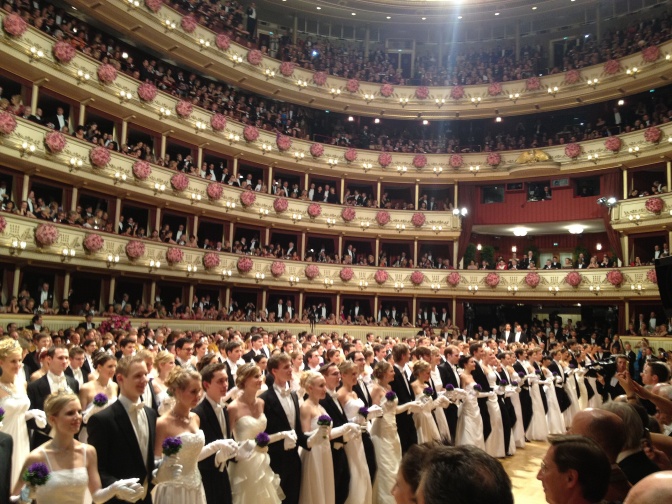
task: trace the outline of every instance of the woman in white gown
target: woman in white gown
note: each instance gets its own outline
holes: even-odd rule
[[[112,380],[115,374],[117,364],[117,360],[115,356],[103,352],[99,352],[94,355],[93,362],[94,368],[97,374],[96,379],[85,383],[80,389],[79,396],[83,409],[83,421],[84,425],[79,435],[79,440],[86,443],[88,439],[86,425],[91,416],[114,403],[117,399],[118,393],[118,385]],[[99,394],[103,394],[107,399],[107,403],[102,406],[94,405],[94,400]]]
[[[565,420],[560,408],[555,390],[555,384],[561,377],[556,376],[548,369],[548,365],[553,361],[549,356],[542,357],[542,372],[544,373],[543,380],[540,381],[540,385],[543,385],[546,391],[548,410],[546,417],[548,427],[548,431],[550,435],[566,434]]]
[[[441,439],[437,424],[432,413],[435,408],[433,397],[434,391],[429,384],[431,368],[429,363],[423,360],[419,360],[413,363],[413,375],[416,379],[410,384],[416,401],[420,402],[421,406],[420,411],[412,413],[417,433],[418,443],[420,444],[432,441],[437,441]]]
[[[372,485],[361,436],[357,436],[349,441],[344,447],[347,458],[350,474],[349,494],[345,504],[372,504]],[[353,388],[357,384],[359,373],[357,366],[350,360],[346,360],[339,365],[342,386],[337,393],[339,402],[349,422],[359,424],[364,432],[368,427],[368,416],[360,415],[360,410],[365,407],[365,403],[359,398]]]
[[[504,429],[502,415],[496,394],[495,392],[492,396],[488,397],[487,404],[491,427],[491,433],[485,441],[485,451],[490,455],[496,458],[502,458],[506,457],[507,450],[505,444]],[[486,376],[490,388],[494,391],[498,389],[496,371],[495,373],[496,358],[493,353],[488,353],[485,359],[486,365],[483,366],[483,370]]]
[[[242,459],[239,455],[238,462],[229,465],[228,472],[231,484],[233,504],[278,504],[285,498],[280,485],[280,477],[273,472],[270,466],[270,459],[266,449],[262,446],[256,445],[248,458]],[[264,411],[264,401],[258,398],[257,394],[262,385],[261,371],[256,365],[249,363],[238,367],[236,378],[236,386],[240,393],[228,408],[230,425],[235,440],[240,443],[247,442],[247,445],[255,445],[257,436],[266,430],[267,420]],[[276,442],[283,439],[281,433],[270,438],[270,442]]]
[[[309,371],[304,373],[298,385],[307,392],[308,397],[303,403],[300,408],[301,423],[303,431],[309,436],[317,434],[310,450],[300,450],[302,466],[301,485],[299,500],[299,504],[335,504],[335,490],[333,464],[329,435],[330,425],[321,426],[317,424],[319,416],[327,416],[325,411],[318,402],[326,397],[326,383],[324,378],[320,373]]]
[[[520,378],[512,365],[514,358],[508,351],[503,362],[506,366],[507,371],[512,380],[507,388],[511,394],[509,396],[511,400],[516,416],[516,421],[513,427],[513,436],[516,448],[525,448],[525,433],[522,410],[520,399]]]
[[[137,478],[117,481],[102,490],[95,447],[73,439],[80,429],[82,419],[80,402],[76,395],[67,393],[59,393],[48,396],[43,407],[51,429],[52,439],[31,452],[19,471],[23,473],[33,464],[40,463],[48,466],[49,476],[46,484],[33,487],[27,487],[21,479],[17,480],[13,494],[33,498],[38,502],[52,504],[81,504],[88,490],[93,497],[93,501],[97,504],[105,502],[112,498],[133,502],[139,499],[144,491]]]
[[[529,391],[532,404],[532,418],[525,433],[528,440],[541,441],[545,441],[548,436],[548,428],[545,409],[541,396],[543,392],[540,388],[539,381],[541,380],[540,371],[538,375],[533,366],[528,362],[524,364],[528,374]],[[529,360],[534,362],[542,355],[539,349],[531,351],[528,355]]]
[[[435,389],[435,393],[441,396],[445,395],[445,389],[441,379],[441,375],[437,366],[441,361],[441,355],[440,350],[436,347],[431,347],[431,369],[430,376]],[[441,438],[448,441],[452,441],[450,431],[444,409],[444,407],[437,407],[434,411],[434,415]]]
[[[569,365],[569,352],[567,349],[563,349],[561,353],[561,370],[565,375],[564,383],[563,387],[570,401],[570,406],[564,411],[565,424],[570,427],[575,414],[579,412],[579,401],[577,391],[577,383],[573,372],[570,372]]]
[[[398,402],[396,395],[391,390],[390,384],[394,379],[394,367],[386,361],[379,361],[373,371],[374,384],[371,391],[372,403],[382,406],[384,416],[374,419],[371,431],[372,440],[374,445],[377,465],[376,480],[373,487],[374,503],[379,504],[394,504],[395,500],[392,491],[396,483],[396,479],[402,456],[401,447],[396,424],[396,418]]]
[[[485,446],[483,438],[483,421],[480,412],[477,399],[482,392],[480,392],[474,388],[476,384],[472,375],[473,370],[477,364],[475,360],[472,356],[466,355],[460,358],[459,364],[463,371],[460,376],[461,388],[466,392],[463,403],[460,407],[458,421],[456,431],[456,445],[460,446],[465,445],[472,445],[484,450]]]
[[[158,405],[158,413],[161,415],[170,410],[174,404],[173,398],[169,396],[166,385],[166,381],[171,372],[175,367],[175,355],[167,351],[161,351],[155,356],[153,366],[156,372],[156,377],[150,379],[150,385],[154,391]]]
[[[596,361],[590,356],[591,348],[589,344],[584,346],[583,360],[580,364],[585,371],[585,377],[589,385],[594,393],[591,398],[588,399],[588,407],[593,408],[599,408],[603,402],[602,396],[597,391],[597,377],[595,373],[590,371],[587,366],[593,365]]]

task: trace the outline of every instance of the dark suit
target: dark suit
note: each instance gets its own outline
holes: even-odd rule
[[[331,441],[331,445],[334,473],[335,497],[335,504],[344,504],[348,497],[349,493],[350,473],[345,450],[338,444],[345,444],[342,436]],[[324,400],[320,400],[320,404],[331,418],[333,427],[339,427],[349,422],[341,407],[334,398],[333,399],[328,393]]]
[[[27,381],[30,382],[30,377],[32,374],[40,369],[39,355],[37,351],[32,351],[26,355],[26,356],[23,360],[23,362],[27,377]]]
[[[505,438],[505,447],[507,454],[509,453],[510,439],[512,429],[516,422],[517,418],[513,404],[510,398],[503,395],[497,395],[500,408],[502,412],[502,416]],[[502,380],[510,381],[507,376],[504,370],[499,372],[495,371],[497,375],[497,383],[500,384]]]
[[[228,378],[228,390],[232,389],[236,386],[235,381],[235,377],[232,372],[231,369],[229,362],[226,359],[224,362]]]
[[[516,342],[515,338],[517,334],[513,331],[511,331],[507,339],[507,344],[510,344]],[[522,344],[522,343],[526,343],[528,342],[528,338],[525,332],[521,332],[519,336],[519,338],[518,342]]]
[[[479,408],[483,421],[483,428],[484,440],[487,440],[491,432],[491,425],[487,403],[488,399],[487,397],[485,398],[479,398],[478,401]],[[472,372],[472,376],[477,384],[481,386],[483,392],[491,392],[492,390],[485,374],[479,363],[477,361],[474,371]]]
[[[222,473],[214,462],[215,454],[199,462],[198,464],[206,496],[206,502],[211,503],[221,502],[224,504],[231,504],[232,500],[230,483],[226,467]],[[204,399],[200,404],[193,409],[193,412],[197,414],[200,420],[200,429],[204,432],[206,445],[219,439],[226,438],[230,438],[229,422],[227,409],[223,408],[224,415],[226,423],[227,433],[222,431],[217,414],[208,400]]]
[[[85,321],[78,324],[77,329],[82,328],[86,330],[93,329],[95,329],[96,326],[94,322],[89,323]]]
[[[88,367],[88,364],[85,359],[84,363],[81,368],[83,380],[83,384],[87,383],[88,381],[89,376],[90,372],[85,369],[85,366]],[[64,374],[74,379],[75,378],[74,373],[74,372],[70,366],[68,366],[65,371]]]
[[[284,504],[298,504],[301,485],[301,460],[298,453],[298,447],[291,450],[284,450],[284,442],[277,442],[269,445],[270,464],[272,469],[280,478],[280,484],[285,496]],[[267,419],[266,433],[271,434],[292,430],[296,432],[298,445],[307,450],[307,437],[304,433],[301,426],[298,397],[294,391],[291,395],[295,413],[295,420],[294,425],[290,425],[288,418],[272,385],[268,385],[268,390],[261,394],[260,398],[264,400],[264,413]]]
[[[651,474],[660,471],[660,468],[653,462],[649,459],[643,451],[639,451],[621,460],[618,464],[621,469],[626,475],[630,483],[634,485],[642,479]]]
[[[529,385],[525,379],[520,377],[521,372],[524,376],[528,373],[520,362],[516,361],[513,365],[514,370],[520,374],[516,377],[511,377],[515,380],[518,381],[521,388],[520,397],[522,417],[524,428],[526,431],[532,419],[533,412],[531,399],[529,391]]]
[[[442,382],[444,387],[450,384],[455,388],[460,388],[459,379],[454,372],[451,366],[446,362],[438,365],[438,367]],[[451,436],[451,439],[456,440],[456,429],[458,418],[458,408],[456,404],[452,404],[444,409]]]
[[[28,398],[30,399],[30,409],[38,409],[44,411],[44,403],[46,399],[51,393],[51,388],[46,374],[39,379],[28,384],[27,391]],[[48,424],[44,429],[38,428],[34,419],[28,421],[28,428],[32,430],[31,445],[31,449],[37,448],[51,439],[49,435],[51,428]],[[77,396],[79,393],[79,384],[75,379],[65,374],[65,378],[68,386]]]
[[[397,427],[403,454],[411,447],[418,442],[417,433],[412,415],[405,412],[396,415]],[[394,370],[394,379],[390,385],[392,391],[398,396],[398,404],[402,405],[413,401],[414,399],[410,384],[402,372],[395,365]]]
[[[154,451],[157,413],[153,410],[144,406],[149,432],[148,438],[147,458],[143,461],[142,454],[135,432],[128,413],[120,401],[115,401],[113,404],[92,416],[87,425],[89,443],[96,448],[98,459],[98,468],[103,488],[120,479],[139,478],[140,485],[146,483],[148,487],[147,494],[141,504],[152,504],[152,499],[150,493],[152,489],[152,472],[154,468]],[[125,501],[114,498],[107,502],[111,504],[125,504]]]
[[[374,482],[377,469],[377,464],[375,456],[374,446],[369,433],[364,431],[362,434],[362,439],[367,463],[369,470],[371,481]],[[362,400],[367,408],[372,407],[372,402],[371,397],[366,385],[362,386],[358,383],[354,385],[353,390],[357,393],[358,398]]]
[[[12,488],[15,483],[11,481],[12,462],[13,442],[12,437],[7,434],[0,432],[0,502],[9,503]]]

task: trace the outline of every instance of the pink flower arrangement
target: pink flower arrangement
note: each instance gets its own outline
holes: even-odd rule
[[[568,273],[565,278],[565,282],[571,286],[575,288],[579,286],[582,281],[582,277],[578,272],[574,271],[569,273]]]
[[[13,13],[6,16],[3,20],[3,27],[6,33],[14,37],[18,37],[22,36],[25,32],[27,30],[28,26],[24,19],[20,15]]]
[[[280,261],[274,261],[272,264],[270,269],[273,276],[275,277],[279,277],[283,275],[285,271],[286,267],[284,262]]]
[[[156,13],[160,10],[163,5],[163,0],[145,0],[145,4],[150,11],[154,13]]]
[[[414,156],[412,163],[415,168],[420,169],[425,167],[427,163],[427,158],[425,155],[419,154]]]
[[[36,243],[40,246],[50,246],[56,243],[59,237],[59,230],[52,224],[42,223],[37,226],[35,230],[35,237]]]
[[[489,166],[498,166],[501,162],[501,155],[497,152],[490,152],[487,157],[486,162]]]
[[[447,283],[452,286],[454,287],[458,285],[461,281],[461,276],[459,272],[453,271],[447,277]]]
[[[571,85],[576,83],[580,81],[581,76],[580,71],[576,69],[568,70],[565,74],[565,83]]]
[[[182,118],[187,118],[191,115],[193,111],[193,107],[192,103],[186,100],[180,100],[176,106],[176,111],[178,115]]]
[[[566,145],[565,150],[565,155],[570,158],[573,159],[577,158],[581,153],[581,147],[579,144],[575,143],[571,143]]]
[[[312,203],[308,206],[307,211],[308,215],[312,218],[316,218],[321,215],[322,210],[321,209],[321,205],[317,203]]]
[[[140,99],[146,102],[152,102],[156,97],[158,93],[158,89],[152,83],[144,82],[138,86],[137,92]]]
[[[375,280],[377,284],[381,285],[385,283],[388,279],[389,278],[389,274],[384,270],[380,269],[375,272],[374,276],[374,280]]]
[[[534,288],[538,286],[540,282],[541,278],[539,274],[535,272],[531,272],[525,275],[525,283],[530,287]]]
[[[90,150],[89,158],[91,163],[94,167],[103,168],[107,166],[111,160],[110,150],[102,146],[97,146]]]
[[[254,191],[250,190],[246,190],[240,193],[240,200],[243,206],[246,207],[253,205],[256,200],[256,195]]]
[[[125,248],[126,253],[129,259],[133,260],[137,259],[141,257],[145,254],[145,244],[138,240],[133,240],[128,242]]]
[[[17,123],[13,115],[7,112],[0,112],[0,133],[7,135],[11,134],[17,127]]]
[[[260,50],[254,49],[247,52],[247,61],[251,64],[255,66],[257,66],[262,63],[263,57],[263,56]]]
[[[496,285],[499,285],[501,279],[499,274],[497,273],[492,273],[492,272],[487,275],[485,279],[485,282],[489,287],[494,288],[498,286]]]
[[[454,168],[459,168],[463,163],[463,157],[458,154],[454,154],[450,156],[449,161],[450,166]]]
[[[305,276],[310,280],[312,280],[318,277],[320,273],[319,267],[314,264],[313,264],[306,266],[306,267],[304,271]]]
[[[322,144],[318,143],[313,143],[310,148],[310,153],[314,158],[318,158],[322,156],[324,153],[324,147]]]
[[[146,180],[150,176],[152,171],[151,166],[147,161],[139,160],[134,163],[132,167],[132,171],[135,177],[139,180]]]
[[[59,153],[63,151],[67,143],[66,137],[61,133],[57,131],[51,131],[45,134],[45,144],[49,151],[55,154]]]
[[[619,72],[621,67],[620,61],[612,59],[605,62],[603,68],[604,73],[608,75],[613,75]]]
[[[290,77],[293,74],[295,66],[292,62],[287,61],[283,61],[285,62],[282,62],[279,68],[281,74],[286,77]]]
[[[94,233],[90,233],[85,236],[83,242],[83,246],[87,251],[91,253],[95,253],[99,251],[103,248],[104,244],[104,240],[101,235]]]
[[[53,53],[55,58],[61,63],[68,63],[74,59],[76,52],[75,48],[67,42],[57,41],[53,47]]]
[[[347,162],[354,162],[357,158],[357,150],[353,148],[350,148],[345,151],[344,156]]]
[[[243,256],[238,259],[237,264],[237,269],[242,273],[247,273],[252,270],[253,264],[253,260],[248,256]]]
[[[277,213],[281,213],[286,211],[288,208],[288,200],[285,198],[281,197],[274,199],[273,205],[274,209]]]
[[[606,149],[612,152],[617,152],[621,149],[622,143],[621,139],[619,137],[615,136],[611,136],[606,139],[605,144],[604,144]]]
[[[225,115],[219,113],[215,113],[211,118],[211,126],[214,132],[220,132],[226,130],[227,120]]]
[[[608,272],[606,276],[607,276],[607,281],[612,285],[618,287],[623,283],[624,278],[622,272],[619,270],[613,270],[609,272]]]
[[[425,224],[426,220],[425,214],[421,212],[417,212],[412,215],[411,222],[415,227],[421,227]]]
[[[450,96],[453,100],[459,100],[465,97],[465,91],[463,86],[456,86],[451,89]]]
[[[320,71],[313,74],[313,82],[318,86],[323,86],[326,84],[327,80],[327,74],[324,72]]]
[[[382,167],[386,167],[390,165],[392,161],[392,157],[391,154],[387,152],[382,152],[378,157],[378,162]]]
[[[7,226],[7,222],[5,218],[2,216],[0,216],[0,234],[4,233],[5,230]]]
[[[419,271],[414,271],[410,276],[410,280],[412,284],[417,286],[422,284],[424,282],[425,276],[423,272]]]
[[[346,84],[346,89],[351,93],[356,93],[359,89],[360,85],[358,80],[356,79],[349,79]]]
[[[205,268],[208,269],[212,269],[217,268],[220,264],[220,260],[219,255],[215,252],[209,252],[204,254],[202,261]]]
[[[664,202],[661,198],[657,197],[649,197],[645,203],[646,210],[655,214],[660,214],[664,207]]]
[[[184,253],[180,248],[176,247],[170,247],[166,252],[166,257],[167,261],[171,264],[178,264],[182,262],[184,258]]]
[[[526,81],[526,90],[531,91],[536,91],[540,89],[541,87],[541,82],[540,78],[535,76],[535,77],[528,78]]]
[[[646,48],[642,50],[642,58],[644,62],[651,63],[656,61],[660,56],[660,51],[659,47],[654,45]]]
[[[230,40],[229,36],[224,33],[220,33],[216,36],[215,43],[216,45],[220,50],[225,51],[229,49],[230,45]]]
[[[278,135],[276,139],[276,144],[280,152],[284,152],[288,151],[291,147],[292,145],[292,141],[290,137],[285,135]]]
[[[662,136],[662,130],[655,126],[651,126],[645,130],[644,135],[645,140],[650,143],[658,143]]]
[[[194,16],[188,15],[181,18],[181,26],[184,31],[189,34],[193,33],[196,29],[198,24]]]
[[[415,89],[415,97],[420,100],[424,100],[428,98],[429,96],[429,88],[426,86],[421,86]]]
[[[497,96],[501,94],[502,94],[503,90],[501,83],[497,82],[493,82],[488,86],[488,90],[487,91],[490,96]]]
[[[244,139],[248,142],[253,142],[257,140],[259,136],[259,131],[255,126],[249,125],[245,127],[243,131],[243,135]]]
[[[376,219],[377,223],[381,226],[384,226],[390,222],[391,218],[389,211],[381,210],[376,213]]]
[[[216,201],[222,197],[224,188],[223,185],[217,182],[212,182],[208,184],[206,189],[206,193],[211,200]]]
[[[97,74],[100,82],[104,84],[111,84],[116,80],[117,76],[117,69],[113,65],[109,64],[103,64],[98,67]]]
[[[349,206],[345,206],[342,211],[341,214],[342,219],[346,222],[350,222],[355,219],[356,215],[356,211],[353,207]]]
[[[651,269],[647,271],[646,276],[647,280],[651,282],[652,283],[657,284],[657,276],[656,271],[655,269]]]
[[[347,282],[351,280],[354,276],[354,272],[352,268],[348,267],[347,267],[340,269],[339,276],[343,282]]]
[[[172,176],[170,181],[172,186],[176,191],[180,192],[184,191],[188,188],[189,184],[189,180],[188,176],[183,173],[177,173]]]
[[[394,92],[394,87],[387,83],[381,86],[380,91],[380,95],[386,98],[392,96]]]
[[[131,329],[131,323],[128,317],[114,315],[106,320],[102,321],[100,325],[100,330],[101,334],[111,333],[111,332],[119,330],[128,331]]]

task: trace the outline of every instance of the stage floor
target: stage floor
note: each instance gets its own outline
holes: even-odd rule
[[[516,504],[539,504],[545,502],[545,497],[541,483],[536,478],[542,460],[549,446],[547,442],[528,442],[524,449],[518,449],[515,455],[501,461],[504,467],[512,481],[514,498]]]

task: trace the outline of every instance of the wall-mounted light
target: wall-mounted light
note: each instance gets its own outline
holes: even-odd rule
[[[515,254],[516,252],[517,254],[517,245],[516,247],[515,245],[511,247],[511,252]]]
[[[519,237],[523,237],[527,235],[528,231],[526,228],[520,227],[514,227],[512,231],[514,235],[515,236]]]
[[[469,171],[475,175],[479,172],[480,168],[480,166],[479,165],[471,166],[470,164],[469,169]]]
[[[468,213],[468,211],[466,207],[461,207],[463,208],[454,208],[452,212],[454,216],[463,217],[465,217]]]
[[[128,101],[132,99],[133,99],[133,93],[130,91],[122,89],[118,92],[118,96],[119,96],[121,102]]]
[[[439,166],[434,166],[432,170],[434,174],[438,176],[439,175],[442,173],[443,169],[443,168]]]
[[[26,241],[14,238],[11,242],[10,245],[10,254],[13,255],[19,255],[22,251],[26,249],[27,244]]]
[[[110,268],[119,263],[120,257],[118,254],[108,254],[106,259],[107,267]]]
[[[438,283],[432,283],[430,287],[431,289],[434,293],[438,292],[441,288],[440,284]]]
[[[372,163],[363,163],[362,166],[364,170],[365,173],[372,169],[373,165]]]
[[[436,98],[435,101],[435,103],[439,109],[443,106],[446,102],[445,98],[440,98],[442,99]]]
[[[237,54],[233,53],[235,54],[232,54],[231,59],[234,65],[234,67],[237,65],[242,63],[243,62],[243,58],[241,55]]]
[[[303,159],[304,159],[305,155],[304,153],[299,151],[295,151],[293,155],[294,155],[294,157],[297,162]]]
[[[474,284],[470,284],[472,285],[468,285],[468,291],[472,293],[473,294],[475,294],[478,290],[479,289],[478,285]]]
[[[511,285],[507,286],[507,291],[513,294],[517,293],[518,291],[518,286],[516,285]]]
[[[596,153],[594,154],[588,154],[587,159],[595,164],[597,164],[599,157],[600,156]]]
[[[341,94],[341,90],[336,88],[331,88],[330,93],[334,98],[339,95]]]
[[[161,184],[157,182],[157,183],[154,184],[154,191],[155,195],[159,193],[163,193],[164,192],[166,188],[165,184]]]
[[[232,275],[232,270],[230,269],[223,269],[221,272],[221,276],[223,281],[224,280],[231,277]]]
[[[293,213],[292,215],[292,219],[294,223],[295,223],[302,220],[302,215],[298,213]]]
[[[159,112],[160,117],[165,118],[166,118],[170,117],[171,113],[172,113],[170,109],[166,107],[160,107]]]
[[[602,244],[598,242],[596,245],[596,250],[601,251],[602,249]]]
[[[360,290],[364,290],[369,286],[368,281],[362,280],[360,280],[358,286]]]
[[[80,69],[81,70],[78,70],[76,75],[79,82],[82,83],[90,80],[90,74]]]
[[[194,264],[188,264],[187,267],[187,275],[189,276],[194,274],[197,273],[198,269],[198,266]]]
[[[334,158],[328,158],[327,162],[331,168],[332,168],[338,164],[338,159]]]
[[[264,155],[267,153],[272,151],[272,145],[268,143],[264,142],[263,142],[260,147]]]
[[[639,225],[640,224],[641,216],[638,212],[637,214],[630,214],[628,217],[629,221],[633,222],[637,225]]]
[[[368,221],[361,221],[360,224],[361,229],[364,230],[368,229],[370,226],[370,222]]]
[[[437,234],[439,234],[443,229],[444,228],[440,225],[433,225],[431,230]]]
[[[300,282],[300,278],[301,277],[292,275],[292,276],[289,277],[289,282],[292,287]]]
[[[580,225],[576,224],[578,225],[571,225],[567,228],[571,235],[572,234],[576,234],[574,235],[582,234],[585,230],[584,226]]]
[[[269,215],[269,209],[259,208],[259,212],[260,218],[262,218]]]
[[[639,283],[635,284],[631,284],[631,291],[635,292],[639,295],[641,295],[641,292],[646,289]]]
[[[162,20],[162,24],[166,30],[167,32],[176,28],[176,24],[175,21],[171,21],[171,20],[167,18]]]
[[[600,81],[596,78],[591,78],[593,79],[589,79],[586,81],[589,86],[593,87],[594,90]]]
[[[256,273],[255,274],[255,282],[258,283],[261,281],[263,281],[265,278],[265,274],[263,273],[258,272]]]
[[[639,146],[633,146],[635,147],[630,147],[628,148],[628,152],[636,157],[638,157],[640,149]]]
[[[139,0],[127,0],[128,5],[129,9],[135,8],[139,7],[140,3]]]
[[[31,142],[23,141],[21,145],[20,144],[19,149],[21,153],[21,157],[27,156],[33,154],[36,150],[36,145]]]
[[[200,132],[206,130],[207,126],[207,124],[203,121],[198,120],[195,124],[195,128],[196,132]]]
[[[405,231],[406,227],[405,224],[396,224],[395,229],[396,227],[397,232],[401,233],[401,232]]]
[[[635,67],[630,68],[626,69],[626,74],[631,76],[634,78],[636,78],[637,74],[640,72],[639,68],[635,66]]]
[[[329,228],[333,227],[336,223],[336,219],[332,218],[326,218],[326,223]]]
[[[325,278],[323,282],[325,288],[329,288],[333,286],[334,284],[334,283],[333,279],[327,278]]]
[[[402,282],[395,282],[394,285],[394,290],[398,292],[404,289],[404,283]]]
[[[588,290],[596,295],[598,295],[601,289],[599,285],[596,286],[590,285]]]
[[[470,101],[476,108],[481,102],[481,97],[471,97]]]
[[[126,181],[127,179],[127,175],[123,172],[122,172],[118,170],[114,172],[114,176],[115,182],[114,180],[115,185]]]
[[[515,103],[520,98],[520,94],[518,93],[512,93],[514,94],[509,94],[509,99]]]
[[[559,90],[558,86],[549,86],[547,91],[549,95],[551,95],[555,97]]]
[[[267,80],[271,79],[275,77],[275,71],[269,68],[266,68],[264,72],[266,79]]]
[[[401,175],[407,172],[408,168],[406,166],[402,165],[401,166],[397,166],[397,172]]]
[[[301,89],[305,89],[308,85],[308,81],[306,80],[298,79],[296,83],[300,90]]]
[[[202,199],[202,195],[200,194],[195,193],[191,193],[190,197],[191,201],[192,204],[196,204],[196,203],[201,201]]]
[[[68,164],[71,172],[82,167],[83,165],[83,160],[79,158],[73,157],[71,157]]]
[[[364,99],[368,105],[371,101],[373,101],[375,97],[375,94],[371,93],[365,93],[364,95]]]
[[[43,57],[44,57],[44,53],[42,49],[38,49],[37,47],[33,46],[31,46],[30,51],[30,55],[31,59],[39,59]]]
[[[482,246],[479,242],[476,247],[478,251],[481,251],[482,250]]]
[[[236,207],[236,203],[232,201],[226,201],[225,206],[226,212],[229,212],[229,210],[234,210]]]
[[[200,38],[198,43],[201,48],[201,50],[206,49],[210,47],[210,41]]]
[[[408,104],[409,100],[407,97],[403,97],[399,99],[400,104],[402,107],[403,108]]]
[[[159,269],[161,266],[161,262],[160,260],[150,259],[149,264],[149,268],[150,272],[154,270]]]
[[[550,292],[554,295],[555,295],[560,291],[559,286],[555,285],[553,286],[549,286],[548,288],[549,292]]]

